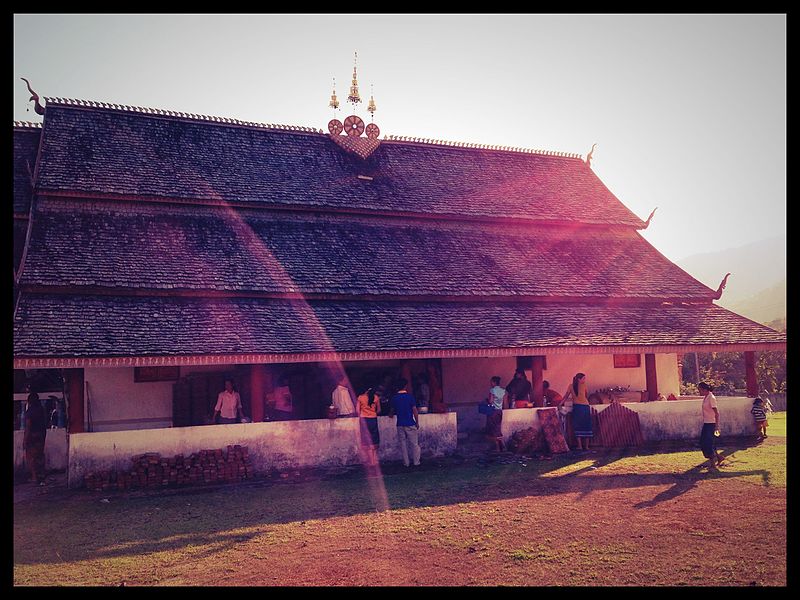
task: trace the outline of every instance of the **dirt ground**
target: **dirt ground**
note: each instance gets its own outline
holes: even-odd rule
[[[786,437],[774,435],[764,441],[722,440],[726,462],[720,473],[709,473],[695,445],[603,451],[584,456],[565,455],[546,460],[499,455],[490,460],[458,459],[429,460],[421,469],[409,471],[400,465],[385,465],[382,477],[367,478],[360,469],[298,474],[289,478],[193,490],[107,494],[68,490],[56,479],[43,489],[23,483],[14,489],[14,585],[378,586],[493,585],[565,586],[786,586]]]

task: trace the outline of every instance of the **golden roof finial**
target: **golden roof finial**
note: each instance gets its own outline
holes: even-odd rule
[[[371,86],[371,96],[369,101],[367,110],[369,111],[374,118],[374,113],[376,110],[376,106],[373,95],[372,83]]]
[[[361,102],[361,100],[358,89],[357,74],[357,52],[355,52],[353,76],[352,80],[352,84],[350,88],[350,93],[348,97],[348,101],[354,104],[354,105]]]
[[[333,90],[330,101],[329,106],[335,110],[339,108],[339,102],[336,95],[335,84],[335,76],[333,79]]]

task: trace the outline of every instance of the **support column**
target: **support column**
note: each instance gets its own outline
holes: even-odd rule
[[[68,418],[68,433],[79,433],[85,431],[84,424],[84,370],[78,368],[74,369],[63,369],[63,375],[65,382],[65,388],[67,396]]]
[[[745,362],[746,380],[747,396],[753,398],[758,396],[758,386],[755,366],[756,364],[754,351],[744,351]]]
[[[544,356],[532,356],[532,382],[531,398],[535,407],[544,407],[543,381],[543,376]]]
[[[646,383],[649,401],[656,401],[658,393],[657,378],[655,354],[645,354]]]
[[[265,365],[257,364],[251,364],[250,369],[251,412],[252,423],[264,421],[264,403],[267,391],[269,374]]]

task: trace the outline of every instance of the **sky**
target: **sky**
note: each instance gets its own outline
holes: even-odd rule
[[[786,16],[782,14],[748,15],[546,15],[528,14],[466,15],[264,14],[228,15],[18,15],[14,16],[14,120],[41,121],[28,101],[30,95],[20,77],[28,78],[39,95],[148,107],[258,122],[308,126],[326,131],[333,112],[328,106],[335,76],[340,120],[353,112],[345,102],[357,50],[359,87],[364,103],[354,112],[369,122],[366,103],[372,88],[377,108],[373,121],[387,134],[548,150],[586,155],[596,143],[591,167],[616,197],[643,220],[658,206],[650,227],[641,234],[671,261],[743,245],[786,234]]]

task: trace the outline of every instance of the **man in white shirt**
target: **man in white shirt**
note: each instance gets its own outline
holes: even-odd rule
[[[346,376],[343,376],[334,390],[332,394],[332,404],[337,410],[337,417],[353,417],[357,416],[352,396],[348,387],[347,386],[348,381]]]
[[[234,384],[233,380],[228,378],[224,381],[225,386],[225,390],[219,393],[214,414],[214,420],[215,424],[219,415],[219,423],[224,424],[239,423],[243,416],[241,401],[239,393],[234,390]]]

